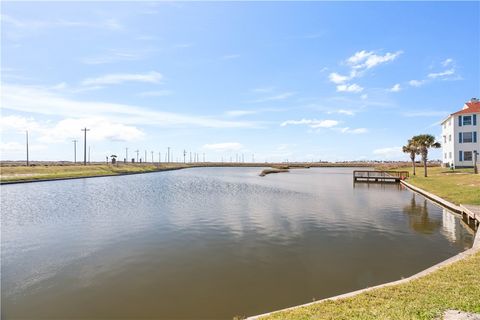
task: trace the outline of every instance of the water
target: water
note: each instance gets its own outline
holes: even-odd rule
[[[161,173],[12,185],[3,186],[1,200],[2,318],[89,318],[224,319],[267,312],[406,277],[472,246],[473,236],[457,217],[399,185],[371,184],[352,184],[352,169],[333,168],[305,169],[259,177],[260,168],[198,168]]]

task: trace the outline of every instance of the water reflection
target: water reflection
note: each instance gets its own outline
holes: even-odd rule
[[[412,193],[410,204],[403,208],[403,212],[408,216],[409,220],[409,224],[412,229],[420,233],[427,234],[431,234],[438,230],[442,225],[442,220],[437,217],[433,218],[429,216],[428,200],[422,196],[421,200],[417,200],[417,195],[414,193]]]
[[[294,170],[287,174],[258,177],[259,168],[200,168],[189,170],[142,175],[3,186],[1,200],[2,318],[185,318],[231,319],[234,315],[251,315],[323,298],[408,276],[471,246],[472,237],[460,224],[460,220],[423,198],[393,184],[359,184],[352,188],[352,169],[339,168]]]

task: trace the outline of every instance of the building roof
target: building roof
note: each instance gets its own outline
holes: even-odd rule
[[[480,100],[476,99],[472,99],[472,100],[466,103],[465,104],[462,110],[456,112],[451,115],[454,115],[464,114],[473,113],[480,113]]]

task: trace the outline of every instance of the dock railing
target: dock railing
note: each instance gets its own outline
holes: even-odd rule
[[[363,181],[367,182],[371,181],[382,182],[391,181],[398,182],[401,180],[406,180],[409,176],[409,171],[386,171],[364,170],[354,170],[353,175],[354,181]]]

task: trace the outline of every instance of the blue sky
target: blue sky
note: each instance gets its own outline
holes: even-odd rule
[[[174,160],[185,150],[205,154],[207,160],[235,159],[236,154],[244,154],[245,160],[268,161],[354,160],[373,159],[383,160],[408,159],[399,149],[411,135],[423,133],[440,134],[438,122],[450,113],[459,110],[468,99],[480,96],[480,2],[268,2],[192,3],[188,2],[26,3],[2,2],[1,26],[2,124],[1,159],[24,159],[24,130],[29,129],[32,160],[73,160],[73,139],[82,140],[81,128],[87,126],[92,160],[104,160],[106,155],[117,154],[123,159],[128,146],[130,159],[135,150],[154,152],[156,160],[170,145]],[[81,158],[83,144],[80,140],[76,157]],[[441,151],[434,151],[430,158],[439,158]]]

